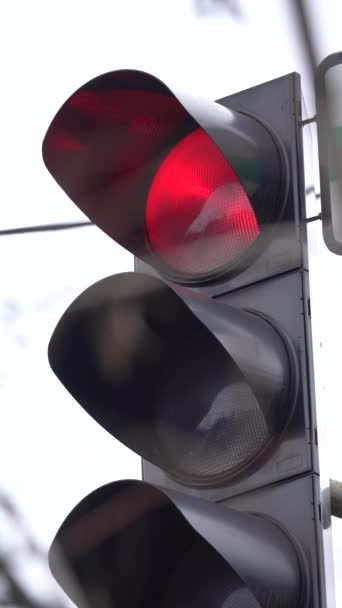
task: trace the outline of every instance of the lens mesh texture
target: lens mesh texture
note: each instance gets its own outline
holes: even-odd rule
[[[260,604],[253,594],[235,572],[213,548],[202,543],[196,543],[179,562],[171,575],[164,599],[161,604],[163,608],[260,608]]]
[[[152,182],[146,205],[146,230],[151,247],[164,263],[177,272],[195,276],[200,274],[211,273],[224,266],[230,265],[254,243],[260,234],[258,222],[253,207],[236,174],[207,134],[201,129],[197,129],[179,141],[162,162]]]
[[[272,437],[272,412],[261,408],[251,388],[237,366],[218,342],[214,340],[203,341],[203,337],[200,333],[188,340],[170,357],[170,362],[160,380],[160,387],[157,394],[155,414],[155,430],[164,466],[172,473],[183,478],[194,479],[205,482],[216,476],[231,474],[237,469],[245,466],[256,457]]]

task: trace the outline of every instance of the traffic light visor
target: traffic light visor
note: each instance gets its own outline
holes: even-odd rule
[[[275,136],[264,124],[242,113],[231,110],[216,102],[194,99],[175,94],[157,78],[143,72],[123,70],[103,75],[87,83],[72,95],[61,108],[50,125],[43,144],[43,155],[46,166],[58,183],[87,216],[118,243],[174,280],[185,283],[198,283],[231,271],[243,264],[259,244],[266,226],[280,215],[286,188],[285,162],[281,147]]]
[[[292,354],[278,331],[257,314],[238,310],[182,288],[177,292],[158,279],[138,273],[123,273],[100,281],[88,289],[75,300],[58,323],[49,345],[49,362],[55,374],[83,408],[109,432],[143,458],[164,469],[174,478],[190,485],[213,485],[244,471],[276,443],[290,417],[295,401],[297,378]]]
[[[163,491],[157,487],[140,481],[128,480],[107,484],[89,495],[74,508],[59,530],[50,550],[49,559],[51,570],[58,582],[79,608],[96,608],[100,605],[124,608],[174,607],[229,608],[294,608],[307,605],[301,601],[305,594],[305,575],[300,553],[287,535],[272,521],[259,516],[242,513],[170,491]]]

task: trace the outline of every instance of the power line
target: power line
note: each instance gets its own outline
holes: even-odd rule
[[[72,222],[60,223],[41,225],[12,228],[0,230],[0,236],[6,236],[22,234],[39,232],[56,231],[91,226],[95,225],[90,221],[84,221],[80,222]]]

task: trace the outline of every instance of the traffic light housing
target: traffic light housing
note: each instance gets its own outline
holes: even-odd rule
[[[138,71],[123,70],[102,75],[85,84],[66,101],[52,122],[43,143],[44,161],[55,179],[75,204],[110,237],[172,281],[192,286],[219,283],[227,276],[232,288],[301,266],[303,262],[303,241],[300,237],[300,195],[297,156],[301,141],[294,116],[298,118],[298,108],[294,107],[293,96],[300,100],[299,82],[295,75],[274,81],[240,94],[215,102],[175,94],[155,77]]]
[[[58,533],[51,550],[51,567],[61,585],[76,602],[94,606],[102,591],[108,605],[134,606],[184,604],[266,607],[321,607],[326,605],[322,517],[320,520],[320,482],[310,331],[310,301],[307,263],[299,75],[292,74],[215,102],[193,100],[173,92],[156,78],[141,72],[124,70],[107,74],[90,81],[69,98],[52,121],[43,144],[44,161],[57,182],[88,217],[117,242],[136,256],[136,272],[111,276],[86,289],[64,313],[49,343],[49,360],[53,371],[81,406],[111,434],[143,458],[143,482],[117,482],[95,491],[75,508]],[[197,548],[203,547],[203,560],[196,571]]]

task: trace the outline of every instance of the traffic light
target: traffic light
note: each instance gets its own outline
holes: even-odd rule
[[[319,469],[310,326],[310,302],[306,242],[300,79],[295,73],[214,102],[174,94],[162,81],[142,72],[124,70],[101,75],[80,88],[63,105],[49,127],[43,145],[43,157],[48,170],[70,198],[100,228],[135,256],[135,272],[110,276],[89,287],[68,308],[57,325],[49,345],[49,362],[55,374],[74,398],[103,428],[142,457],[143,481],[116,481],[96,490],[79,503],[63,523],[50,549],[50,566],[57,580],[78,606],[116,606],[131,608],[186,606],[238,608],[330,608],[334,591],[327,586],[329,510],[321,498],[324,488]]]
[[[342,119],[340,110],[342,90],[342,53],[338,52],[327,56],[317,68],[315,81],[317,100],[317,135],[319,158],[320,180],[321,215],[324,241],[328,249],[335,254],[342,255],[342,180],[341,176],[342,166]]]

